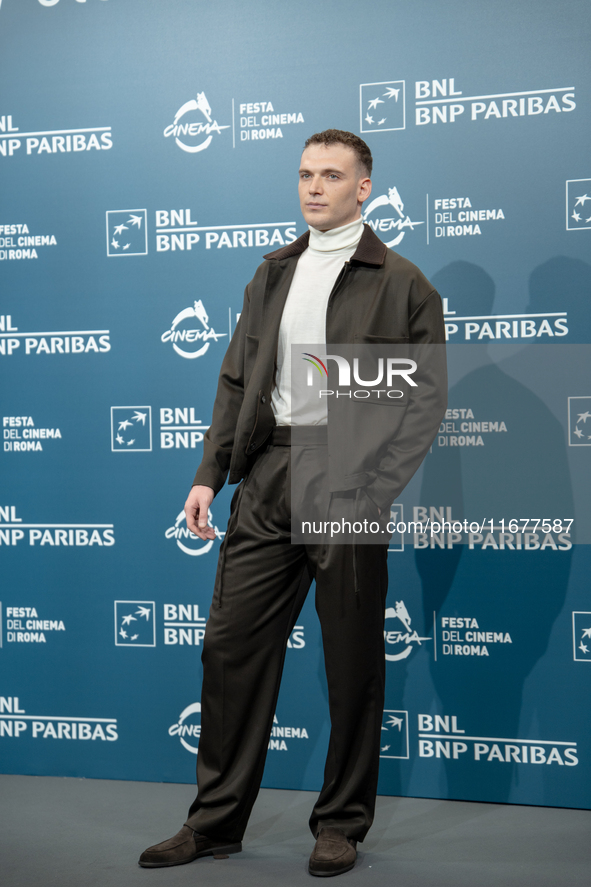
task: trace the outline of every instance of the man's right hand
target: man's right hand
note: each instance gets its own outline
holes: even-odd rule
[[[185,504],[184,509],[186,517],[186,523],[189,530],[203,540],[215,539],[215,530],[207,524],[208,518],[208,510],[213,500],[215,494],[213,489],[204,485],[193,486]]]

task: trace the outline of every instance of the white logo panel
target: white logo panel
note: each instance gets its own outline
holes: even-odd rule
[[[115,631],[115,646],[152,647],[156,646],[155,605],[154,601],[120,601],[114,601]]]
[[[579,611],[573,611],[572,616],[573,644],[573,660],[579,662],[584,661],[591,662],[591,612]]]
[[[128,210],[106,211],[106,218],[107,256],[111,257],[148,255],[147,228],[147,209]]]
[[[566,180],[566,228],[568,231],[579,230],[591,230],[591,178],[587,179]]]
[[[384,710],[382,726],[382,733],[380,747],[380,758],[397,759],[409,759],[409,736],[408,711],[402,710]]]
[[[405,80],[400,80],[364,84],[360,84],[360,129],[361,133],[401,130],[405,129]]]
[[[152,452],[152,419],[150,406],[112,406],[111,411],[111,452]]]
[[[568,417],[569,439],[569,446],[591,446],[591,396],[568,397]],[[588,426],[586,420],[590,420]]]

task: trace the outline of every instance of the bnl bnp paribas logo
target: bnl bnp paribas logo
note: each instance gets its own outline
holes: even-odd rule
[[[566,229],[569,231],[580,230],[591,230],[591,179],[566,180]]]
[[[199,92],[195,99],[191,99],[183,104],[177,111],[171,124],[165,127],[163,134],[166,138],[173,137],[177,146],[185,152],[194,154],[206,150],[210,145],[215,135],[221,135],[222,131],[230,128],[230,124],[219,125],[212,115],[212,109],[204,92]]]
[[[409,116],[416,126],[456,124],[461,121],[492,125],[495,120],[511,121],[541,115],[545,119],[551,119],[554,115],[572,112],[576,109],[575,86],[565,86],[537,89],[519,89],[501,93],[482,94],[482,89],[477,89],[478,95],[467,94],[455,77],[446,77],[438,79],[415,81],[409,96],[410,103],[415,102],[414,113],[412,107]],[[360,84],[360,133],[373,133],[406,129],[406,100],[404,79]]]
[[[112,406],[110,412],[111,434],[111,452],[152,452],[153,447],[152,426],[152,409],[150,405],[138,406]],[[160,418],[159,445],[161,450],[194,449],[202,443],[209,426],[198,419],[195,407],[162,407],[156,411]]]

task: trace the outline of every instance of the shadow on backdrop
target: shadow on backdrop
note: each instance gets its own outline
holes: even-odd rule
[[[560,256],[548,260],[534,269],[529,279],[529,302],[526,312],[539,313],[546,311],[555,312],[559,308],[567,313],[569,334],[557,341],[572,344],[591,344],[591,266],[581,260]],[[540,343],[549,341],[548,335],[530,340]]]
[[[421,577],[425,625],[432,622],[433,614],[477,618],[479,630],[509,633],[512,643],[486,644],[488,655],[456,655],[454,650],[431,661],[432,679],[442,704],[440,714],[455,715],[467,735],[518,738],[524,681],[547,649],[550,633],[565,600],[572,552],[552,549],[523,550],[500,549],[497,531],[489,537],[484,533],[485,548],[460,545],[443,549],[436,547],[415,550],[416,567]],[[549,517],[547,479],[552,476],[552,517],[569,518],[573,513],[573,500],[563,428],[539,396],[506,373],[487,354],[483,345],[478,366],[450,387],[449,408],[472,409],[475,421],[504,421],[508,432],[482,435],[484,446],[437,446],[425,464],[421,494],[422,506],[451,506],[453,516],[473,520],[485,501],[501,503],[506,520],[523,517],[524,502],[531,518]],[[475,761],[471,745],[461,761],[443,757],[450,799],[512,801],[512,789],[519,784],[519,766],[513,761]],[[432,278],[441,296],[450,298],[461,313],[490,314],[494,299],[495,283],[481,267],[465,262],[451,263]],[[548,271],[567,278],[565,260],[552,260],[533,272],[531,306],[541,308],[550,291],[547,287]],[[579,285],[583,279],[584,262],[572,262]],[[453,351],[456,361],[461,345]]]

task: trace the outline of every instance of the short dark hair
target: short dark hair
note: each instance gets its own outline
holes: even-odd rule
[[[371,152],[367,144],[359,137],[351,132],[334,129],[329,129],[313,135],[307,139],[304,146],[304,150],[310,146],[320,144],[327,146],[335,144],[341,144],[353,150],[359,163],[367,173],[368,176],[371,176],[373,161]]]

